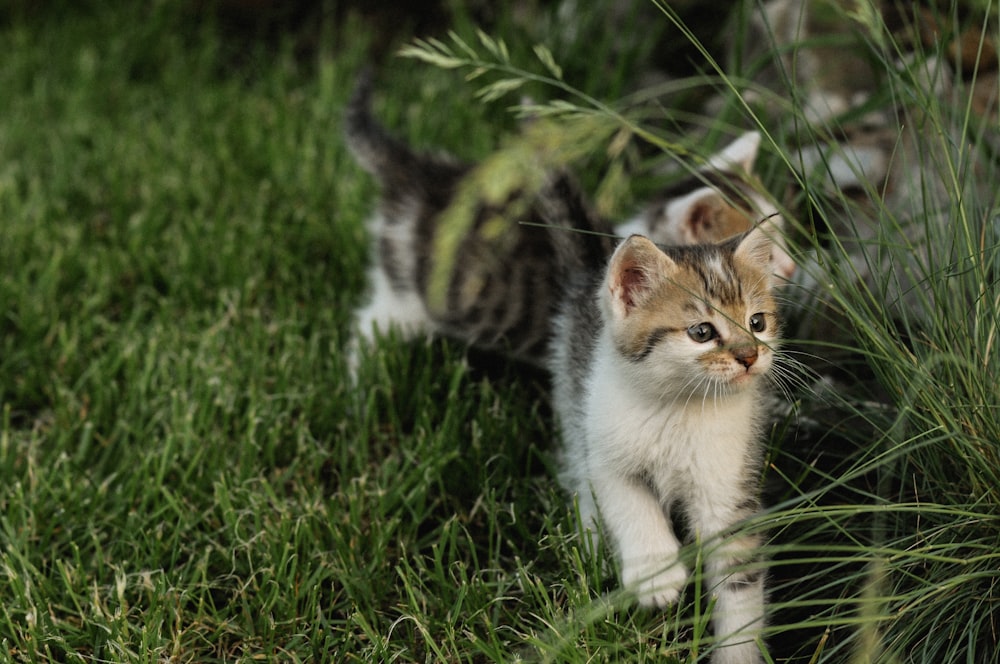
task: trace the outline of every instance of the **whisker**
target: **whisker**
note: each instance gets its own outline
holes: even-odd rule
[[[777,361],[773,366],[769,375],[771,382],[780,388],[789,400],[793,400],[791,393],[792,389],[801,392],[810,393],[816,380],[811,380],[806,376],[790,367],[784,365]]]

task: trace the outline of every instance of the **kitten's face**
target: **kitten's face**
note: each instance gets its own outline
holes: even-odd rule
[[[611,327],[614,344],[621,357],[657,397],[694,395],[719,396],[743,390],[769,371],[778,339],[777,305],[772,295],[769,263],[770,243],[762,233],[756,231],[723,245],[711,245],[678,250],[669,256],[643,237],[634,236],[618,247],[608,272],[609,303],[605,311]]]

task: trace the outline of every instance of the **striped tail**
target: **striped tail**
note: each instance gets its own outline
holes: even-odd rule
[[[343,125],[346,144],[360,166],[365,170],[378,178],[391,184],[394,176],[403,172],[417,160],[417,155],[405,144],[391,135],[375,118],[371,109],[371,101],[374,85],[374,73],[371,67],[365,67],[358,76],[353,93],[345,109]]]

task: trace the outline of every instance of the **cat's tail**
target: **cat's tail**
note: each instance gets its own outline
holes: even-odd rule
[[[375,77],[373,69],[369,66],[362,69],[357,78],[353,92],[345,109],[343,120],[344,137],[347,146],[356,160],[363,169],[380,179],[385,180],[415,160],[416,156],[408,146],[394,137],[377,121],[372,112],[371,105]]]
[[[611,223],[597,214],[588,203],[579,186],[569,173],[552,173],[539,196],[541,217],[547,228],[556,258],[558,271],[564,277],[582,274],[604,266],[612,253],[617,240]]]

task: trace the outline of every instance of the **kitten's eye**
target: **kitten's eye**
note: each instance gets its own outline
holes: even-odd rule
[[[759,333],[764,331],[767,327],[766,318],[763,313],[756,313],[749,318],[749,327],[752,332]]]
[[[699,323],[688,328],[687,332],[689,337],[696,342],[701,343],[705,343],[717,337],[718,334],[715,328],[709,323]]]

